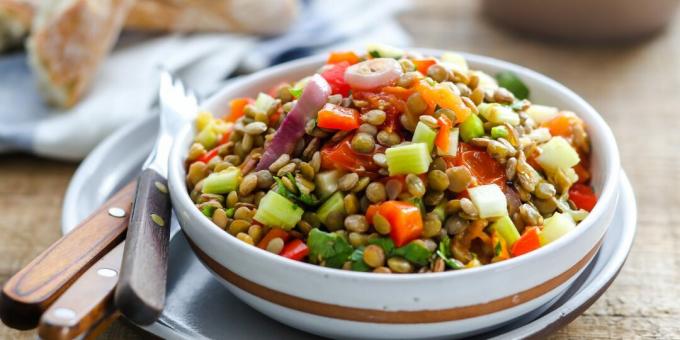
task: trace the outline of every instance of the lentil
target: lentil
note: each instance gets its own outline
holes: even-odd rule
[[[364,262],[371,267],[376,268],[384,266],[385,260],[385,255],[384,250],[380,246],[374,245],[369,245],[364,249],[363,258]]]
[[[409,173],[406,177],[406,186],[407,190],[412,196],[417,197],[421,197],[425,194],[426,190],[425,186],[422,180],[417,176]]]
[[[378,182],[372,182],[367,186],[366,191],[366,197],[373,203],[379,203],[386,200],[386,191],[385,187],[382,183]]]

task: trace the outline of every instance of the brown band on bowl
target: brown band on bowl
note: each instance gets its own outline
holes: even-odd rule
[[[215,273],[228,282],[245,291],[260,298],[279,305],[302,312],[337,319],[362,322],[394,324],[411,324],[444,322],[477,317],[508,309],[539,297],[564,283],[573,276],[581,269],[586,266],[599,249],[602,243],[602,239],[581,259],[566,271],[538,285],[513,295],[480,304],[435,310],[390,311],[351,307],[329,304],[302,298],[268,288],[244,278],[225,268],[197,247],[189,237],[185,234],[190,245],[201,261]]]

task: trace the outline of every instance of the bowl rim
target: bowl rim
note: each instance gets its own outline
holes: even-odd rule
[[[287,270],[301,270],[314,274],[387,283],[452,279],[465,275],[480,275],[485,273],[506,271],[519,266],[526,266],[531,262],[550,254],[554,256],[569,243],[575,242],[605,215],[607,207],[617,198],[616,193],[620,163],[618,147],[613,133],[600,114],[586,101],[570,89],[556,81],[538,72],[516,64],[486,56],[456,51],[451,51],[461,54],[469,63],[489,65],[513,72],[522,78],[530,78],[552,88],[570,101],[584,108],[584,112],[577,112],[579,116],[588,114],[594,123],[588,125],[591,134],[595,131],[603,137],[604,142],[600,156],[605,158],[606,174],[602,191],[594,208],[586,219],[579,223],[578,227],[556,241],[524,255],[504,261],[458,271],[447,271],[435,273],[412,273],[396,275],[379,275],[324,267],[300,261],[292,261],[245,243],[221,229],[196,209],[186,189],[184,178],[178,176],[184,172],[185,141],[193,131],[192,121],[183,127],[174,140],[169,161],[170,173],[168,180],[171,192],[179,194],[173,197],[172,204],[185,206],[190,213],[189,218],[212,237],[223,239],[226,246],[235,247],[245,255],[250,255],[273,261]],[[321,66],[327,54],[319,54],[280,64],[234,80],[202,103],[201,108],[208,107],[229,96],[229,93],[248,83],[259,81],[298,68],[306,68],[315,65]],[[449,51],[422,48],[409,48],[406,50],[436,56]],[[588,254],[579,254],[579,258]]]

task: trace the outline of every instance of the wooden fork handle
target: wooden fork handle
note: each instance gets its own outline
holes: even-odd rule
[[[90,329],[94,329],[101,321],[105,320],[115,312],[113,301],[113,293],[118,280],[125,242],[122,242],[92,266],[65,291],[45,312],[41,317],[38,332],[41,338],[46,340],[57,339],[73,339],[87,333]]]
[[[41,315],[80,275],[123,239],[127,227],[137,181],[133,181],[118,192],[72,231],[65,235],[7,281],[4,286],[0,298],[0,317],[7,326],[24,330],[36,327]]]

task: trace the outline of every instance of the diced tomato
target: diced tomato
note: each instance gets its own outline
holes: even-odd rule
[[[346,131],[352,130],[358,128],[360,124],[359,112],[353,108],[349,108],[338,105],[328,103],[318,112],[317,121],[317,125],[323,128],[336,129]]]
[[[336,64],[342,62],[346,62],[350,64],[350,65],[358,63],[360,61],[360,57],[351,51],[336,51],[330,53],[327,60],[327,64]]]
[[[583,209],[590,212],[593,208],[597,202],[597,197],[589,186],[582,184],[577,183],[572,186],[569,191],[569,198],[578,208]]]
[[[511,252],[512,256],[515,257],[532,251],[540,247],[539,232],[539,227],[526,227],[525,231],[521,237],[512,245]]]
[[[379,205],[378,212],[389,221],[391,226],[390,235],[396,246],[400,247],[417,238],[421,235],[423,228],[422,219],[420,209],[411,203],[398,201],[386,201]]]
[[[321,151],[321,166],[325,169],[341,169],[346,171],[355,172],[370,173],[378,171],[381,168],[373,162],[372,154],[356,153],[351,147],[351,140],[352,136],[350,135],[340,142],[334,145],[325,145]],[[384,151],[384,147],[380,146],[376,146],[375,152],[380,152]]]
[[[449,136],[450,130],[452,126],[452,123],[450,119],[444,115],[441,115],[438,120],[439,129],[435,139],[435,144],[438,150],[446,154],[449,150],[450,139]]]
[[[250,98],[237,98],[232,100],[231,100],[229,104],[230,108],[230,114],[224,118],[228,122],[235,122],[236,120],[244,115],[244,109],[246,105],[254,102],[254,100]]]
[[[427,71],[429,67],[437,63],[436,59],[432,58],[427,58],[425,59],[416,59],[412,60],[417,70],[424,75],[427,75]]]
[[[564,115],[559,115],[554,118],[544,123],[544,124],[549,130],[552,136],[560,136],[570,138],[572,134],[571,122],[568,116]]]
[[[300,261],[309,254],[309,249],[307,245],[303,241],[299,239],[295,239],[284,246],[280,254],[282,256],[293,260]]]
[[[269,242],[275,238],[281,238],[284,242],[288,240],[290,236],[285,230],[278,228],[271,228],[270,230],[257,245],[259,248],[266,249],[269,244]]]
[[[505,186],[506,179],[504,167],[499,163],[484,150],[476,149],[466,143],[459,143],[459,149],[455,161],[455,165],[462,165],[466,166],[477,180],[480,185],[494,183],[498,185],[502,188]]]
[[[366,100],[369,104],[367,109],[380,109],[386,112],[386,121],[378,128],[381,130],[386,130],[389,132],[397,132],[399,124],[399,117],[406,109],[406,102],[393,93],[382,92],[378,93],[366,91],[361,91],[359,92],[354,92],[352,97],[362,100]]]
[[[341,61],[333,65],[325,71],[320,74],[329,84],[331,88],[332,94],[340,94],[344,97],[348,96],[351,89],[349,85],[345,82],[344,78],[344,74],[346,70],[350,65],[350,63],[346,61]]]

